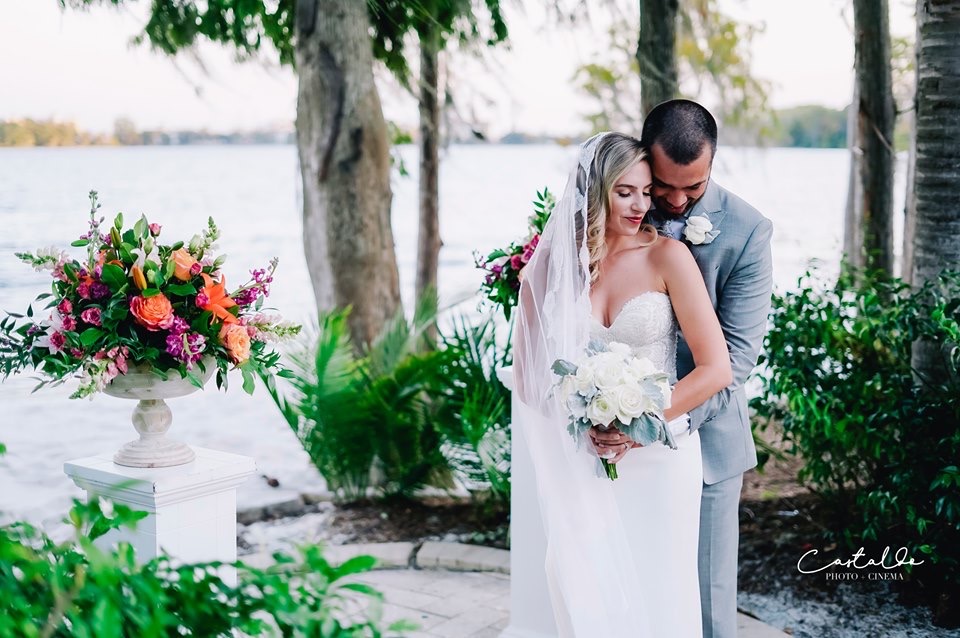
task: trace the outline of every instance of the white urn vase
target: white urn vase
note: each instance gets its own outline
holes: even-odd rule
[[[133,411],[132,422],[141,438],[127,443],[115,453],[113,460],[115,464],[131,467],[156,468],[175,466],[189,463],[195,459],[195,453],[187,444],[166,438],[166,434],[172,423],[172,412],[164,400],[187,395],[199,389],[186,378],[181,378],[176,370],[168,371],[168,378],[164,380],[151,371],[150,366],[131,366],[126,374],[117,375],[105,388],[104,392],[113,397],[139,400]],[[203,359],[204,369],[196,368],[197,375],[203,383],[207,382],[216,368],[215,360]]]

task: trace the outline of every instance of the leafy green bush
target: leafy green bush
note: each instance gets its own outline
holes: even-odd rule
[[[833,532],[851,547],[871,544],[895,548],[905,546],[926,564],[914,569],[913,578],[931,584],[960,584],[960,392],[958,352],[960,308],[960,274],[948,274],[914,292],[904,282],[849,276],[828,288],[808,272],[795,292],[775,296],[762,364],[763,395],[751,403],[760,415],[782,424],[785,438],[806,462],[800,474],[838,512]],[[932,342],[945,354],[943,376],[921,380],[911,367],[911,348],[917,340]]]
[[[475,326],[462,316],[453,319],[451,328],[441,333],[441,348],[445,355],[441,360],[444,366],[432,396],[436,408],[432,422],[444,438],[443,452],[448,462],[472,492],[488,493],[502,505],[509,504],[510,494],[511,432],[511,393],[496,377],[497,368],[512,364],[509,342],[502,349],[498,343],[495,316],[489,315]]]
[[[362,355],[357,354],[350,339],[346,321],[349,311],[338,311],[321,316],[315,342],[290,355],[293,395],[288,399],[266,379],[272,397],[330,487],[348,500],[364,499],[371,481],[371,467],[383,475],[379,487],[386,495],[407,495],[426,484],[450,485],[449,469],[440,451],[441,437],[431,425],[428,394],[442,368],[440,360],[445,354],[424,347],[424,334],[434,317],[430,303],[422,303],[409,324],[400,313]]]
[[[327,563],[318,547],[305,547],[298,558],[277,553],[277,565],[261,571],[236,562],[240,586],[226,584],[217,573],[222,564],[175,565],[165,556],[138,565],[131,545],[122,542],[116,550],[103,551],[92,542],[112,528],[134,525],[144,514],[119,505],[104,508],[100,499],[86,505],[76,501],[69,518],[76,531],[76,537],[60,544],[23,522],[0,528],[0,636],[142,637],[263,635],[344,638],[376,638],[413,629],[406,621],[393,624],[385,632],[381,628],[381,595],[371,587],[348,578],[372,568],[374,558],[361,556],[336,567]]]
[[[347,501],[367,497],[373,475],[383,475],[376,487],[386,496],[408,496],[425,484],[449,488],[456,473],[471,491],[489,493],[501,501],[509,501],[509,393],[496,377],[495,368],[509,363],[509,351],[498,352],[493,316],[475,327],[462,318],[454,319],[453,328],[439,337],[438,348],[424,340],[435,320],[435,300],[427,299],[420,304],[411,323],[399,315],[361,356],[355,352],[346,325],[347,310],[321,315],[315,341],[290,356],[293,392],[287,397],[266,379],[272,397],[331,488]]]

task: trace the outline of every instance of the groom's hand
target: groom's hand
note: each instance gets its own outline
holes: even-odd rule
[[[616,463],[623,458],[628,451],[634,447],[642,447],[616,428],[601,429],[596,426],[587,431],[599,456],[606,459],[609,463]]]

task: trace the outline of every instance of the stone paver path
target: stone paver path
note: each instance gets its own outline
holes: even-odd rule
[[[508,575],[486,572],[456,572],[444,570],[407,570],[381,570],[364,574],[361,580],[379,589],[385,596],[384,615],[387,622],[406,618],[419,626],[419,631],[404,634],[412,638],[496,638],[509,623],[510,597],[510,580]]]

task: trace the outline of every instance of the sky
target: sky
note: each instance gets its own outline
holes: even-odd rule
[[[151,128],[226,131],[289,126],[295,117],[297,84],[293,72],[268,55],[259,61],[236,64],[227,50],[210,44],[199,46],[195,56],[166,57],[129,42],[141,29],[148,2],[142,0],[124,8],[96,7],[88,11],[60,10],[57,0],[0,0],[0,119],[23,118],[71,120],[87,131],[110,132],[117,117],[129,117],[141,129]],[[511,44],[485,56],[485,62],[458,53],[451,68],[465,115],[475,114],[492,136],[513,130],[560,135],[581,133],[590,104],[574,89],[572,77],[577,66],[604,54],[602,40],[586,29],[562,29],[543,15],[544,0],[505,3]],[[849,0],[718,0],[724,13],[765,27],[752,43],[753,75],[772,83],[770,105],[779,108],[813,103],[841,109],[849,102],[853,79],[852,11]],[[417,113],[414,101],[389,82],[380,82],[385,115],[402,126],[415,127]],[[914,36],[914,1],[890,0],[891,33],[898,36]],[[612,17],[603,14],[599,3],[590,3],[594,28]]]

